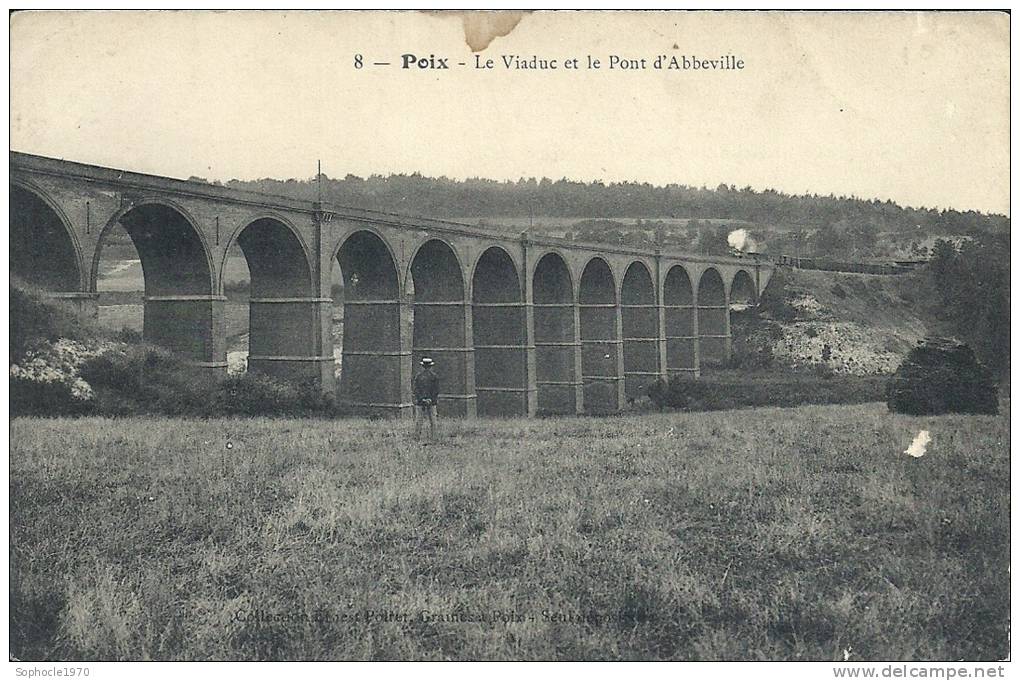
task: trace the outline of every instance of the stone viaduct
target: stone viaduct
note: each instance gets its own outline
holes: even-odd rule
[[[771,263],[749,258],[702,256],[500,232],[444,221],[336,206],[10,152],[10,271],[91,313],[96,312],[98,268],[105,235],[117,222],[126,229],[138,253],[144,274],[144,337],[179,353],[210,374],[226,372],[224,269],[230,245],[239,244],[250,270],[249,370],[312,380],[329,392],[335,388],[332,330],[331,268],[339,267],[345,285],[340,400],[356,412],[401,414],[411,408],[410,384],[413,368],[423,355],[434,357],[442,379],[441,410],[450,415],[533,415],[537,413],[604,413],[616,411],[658,376],[681,373],[697,376],[703,363],[724,361],[730,353],[730,303],[754,304],[774,271]]]

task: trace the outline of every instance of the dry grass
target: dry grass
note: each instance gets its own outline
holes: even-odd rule
[[[871,405],[609,418],[446,422],[444,444],[424,448],[409,442],[410,424],[388,421],[101,419],[14,420],[11,427],[11,653],[22,659],[842,659],[847,648],[855,659],[998,659],[1008,655],[1009,405],[1000,417],[904,417]],[[922,427],[933,435],[927,456],[915,460],[901,453]],[[425,621],[422,611],[463,620],[458,622]],[[365,611],[396,616],[365,618]]]

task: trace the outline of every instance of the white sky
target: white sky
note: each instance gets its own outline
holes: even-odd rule
[[[480,55],[497,60],[497,70],[402,71],[394,66],[353,69],[355,52],[371,60],[397,62],[405,51],[474,64],[460,17],[407,13],[52,12],[18,14],[11,20],[11,147],[15,150],[176,177],[201,176],[211,179],[313,177],[317,158],[329,176],[418,171],[427,175],[628,180],[714,186],[719,183],[894,200],[904,204],[1009,212],[1009,19],[1005,14],[735,13],[542,13],[525,17],[509,36],[496,38]],[[508,71],[498,67],[503,54],[553,58],[618,55],[651,60],[657,55],[738,56],[747,64],[740,72],[630,71]]]

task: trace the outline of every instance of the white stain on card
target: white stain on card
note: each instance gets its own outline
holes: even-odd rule
[[[927,446],[931,440],[928,430],[921,430],[904,453],[913,457],[918,458],[925,455]]]

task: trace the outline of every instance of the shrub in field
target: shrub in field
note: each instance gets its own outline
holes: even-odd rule
[[[248,373],[229,377],[217,384],[215,394],[215,404],[210,408],[218,414],[244,416],[332,416],[337,414],[337,406],[332,395],[324,394],[311,380],[292,382],[257,373]]]
[[[206,417],[219,415],[264,416],[332,416],[338,412],[333,396],[325,394],[310,382],[290,382],[254,373],[230,377],[219,383],[168,350],[144,342],[138,333],[127,328],[115,333],[98,328],[74,311],[25,284],[11,283],[11,354],[10,381],[12,414],[52,416],[97,413],[111,416],[145,414]]]
[[[707,384],[700,380],[674,377],[667,380],[658,382],[654,391],[650,391],[649,396],[660,409],[664,407],[675,409],[698,409],[708,390]]]
[[[175,370],[167,371],[149,384],[148,390],[155,395],[153,412],[158,414],[188,416],[210,416],[217,415],[216,392],[214,383],[200,371],[186,365]]]
[[[647,395],[653,405],[662,412],[667,405],[667,400],[669,388],[669,381],[660,378],[647,386]]]
[[[13,278],[9,286],[9,317],[10,321],[9,366],[10,408],[12,415],[78,415],[95,411],[94,390],[78,371],[82,363],[105,351],[112,344],[102,338],[95,327],[70,306],[49,298],[45,292]]]
[[[92,387],[79,375],[79,368],[82,363],[102,352],[103,348],[94,344],[90,347],[78,341],[62,338],[53,343],[47,340],[37,340],[34,345],[24,350],[16,362],[12,362],[9,369],[12,414],[55,415],[79,414],[92,412],[94,404],[94,393]]]
[[[142,333],[135,329],[125,326],[116,334],[117,341],[118,340],[125,343],[136,344],[140,344],[144,342]]]
[[[928,338],[912,350],[894,375],[889,380],[886,387],[887,404],[891,411],[912,414],[940,414],[948,412],[998,414],[998,396],[997,387],[990,371],[978,361],[970,347],[950,339]]]
[[[301,410],[301,393],[294,384],[257,373],[247,373],[239,376],[230,376],[219,384],[217,391],[220,408],[223,414],[247,416],[270,415],[297,415]]]
[[[775,359],[771,339],[760,335],[754,336],[734,336],[731,356],[729,366],[735,369],[767,369],[772,367]]]
[[[822,377],[807,373],[792,373],[784,376],[765,378],[760,376],[742,377],[703,377],[697,379],[677,376],[654,384],[649,389],[649,397],[657,407],[695,411],[704,411],[757,406],[788,407],[809,404],[861,403],[881,400],[883,396],[883,381],[877,377],[830,376]]]
[[[296,384],[299,400],[299,404],[304,415],[340,416],[339,406],[336,401],[334,393],[324,393],[313,381],[309,380]]]
[[[45,293],[29,285],[12,280],[9,286],[9,356],[12,363],[17,362],[31,349],[44,341],[54,342],[61,338],[83,340],[90,340],[96,338],[96,330],[83,320],[75,310],[67,305],[48,298]]]
[[[150,345],[135,345],[109,351],[90,359],[81,366],[80,373],[96,390],[99,412],[110,415],[135,414],[144,413],[174,415],[207,415],[215,404],[211,387],[194,369],[165,349]]]
[[[12,375],[9,380],[10,398],[10,411],[12,416],[56,416],[88,414],[94,410],[94,401],[76,396],[73,384],[67,381],[41,381]]]
[[[823,379],[830,379],[836,374],[828,364],[816,364],[812,366],[812,370],[815,375]]]
[[[254,416],[302,416],[333,415],[337,409],[332,396],[324,395],[311,382],[295,383],[255,373],[230,376],[219,382],[212,380],[165,349],[150,345],[129,346],[109,349],[86,360],[80,367],[80,380],[90,392],[94,391],[94,403],[89,410],[48,410],[44,397],[26,396],[26,405],[36,405],[39,414],[73,414],[93,411],[110,416],[148,414],[207,417],[221,415]]]
[[[142,382],[142,369],[143,363],[138,356],[140,350],[133,348],[118,352],[111,352],[100,355],[84,363],[80,369],[82,377],[96,387],[113,389],[123,392],[136,393],[141,390]]]

